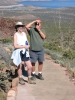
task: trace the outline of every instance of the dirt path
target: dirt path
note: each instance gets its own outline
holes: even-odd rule
[[[23,86],[21,85],[18,86],[18,93],[16,99],[17,100],[75,100],[75,85],[70,81],[68,76],[66,75],[64,74],[66,74],[64,70],[58,65],[57,65],[51,61],[49,60],[45,60],[44,65],[43,71],[43,75],[45,79],[46,80],[42,80],[42,81],[38,79],[36,79],[36,83],[35,85],[29,84],[26,82],[26,85]],[[27,79],[27,77],[23,77],[25,78],[26,81]],[[37,73],[37,68],[36,71]]]

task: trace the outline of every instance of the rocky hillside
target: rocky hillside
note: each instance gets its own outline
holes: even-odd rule
[[[9,18],[0,18],[0,39],[8,37],[13,35],[14,33],[14,26],[16,22],[17,21]]]

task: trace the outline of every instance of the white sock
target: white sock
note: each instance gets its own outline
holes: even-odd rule
[[[35,70],[34,72],[31,73],[34,74],[35,74]]]
[[[41,74],[43,73],[41,72],[37,72]]]

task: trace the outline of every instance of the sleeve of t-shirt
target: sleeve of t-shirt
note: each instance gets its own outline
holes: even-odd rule
[[[32,28],[29,29],[31,30],[27,30],[29,35],[31,34]]]

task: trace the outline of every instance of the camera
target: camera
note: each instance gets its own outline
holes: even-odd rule
[[[39,23],[38,22],[34,22],[36,23],[34,24],[39,26]]]

